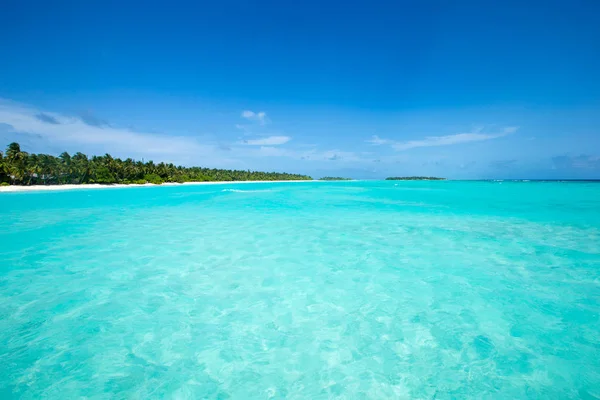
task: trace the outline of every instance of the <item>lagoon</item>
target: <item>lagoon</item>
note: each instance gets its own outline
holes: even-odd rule
[[[218,399],[423,398],[599,398],[600,381],[600,184],[587,182],[367,181],[189,185],[0,194],[0,398],[213,398]]]

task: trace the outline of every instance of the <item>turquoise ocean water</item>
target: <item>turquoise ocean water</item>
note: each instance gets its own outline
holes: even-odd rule
[[[200,398],[223,399],[465,399],[600,399],[600,184],[544,182],[445,182],[368,182],[228,184],[0,194],[0,399],[101,399]]]

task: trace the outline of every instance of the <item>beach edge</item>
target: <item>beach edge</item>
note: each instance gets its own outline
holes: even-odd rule
[[[187,182],[181,183],[169,182],[158,185],[149,183],[143,184],[76,184],[54,185],[40,185],[22,186],[18,185],[0,186],[0,193],[40,192],[47,191],[55,191],[91,189],[104,189],[127,188],[155,187],[174,186],[199,185],[239,184],[262,183],[288,183],[311,182],[320,182],[317,180],[279,180],[277,181],[220,181],[198,182]]]

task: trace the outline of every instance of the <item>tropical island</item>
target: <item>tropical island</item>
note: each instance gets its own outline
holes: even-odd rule
[[[389,177],[385,179],[387,180],[446,180],[446,178],[434,177],[410,176],[412,177]]]
[[[349,181],[353,180],[352,178],[334,177],[323,177],[318,179],[321,181]]]
[[[109,154],[89,157],[79,152],[73,155],[64,152],[57,157],[49,154],[32,154],[22,151],[19,143],[10,143],[4,154],[0,150],[0,185],[4,186],[13,185],[54,185],[77,184],[161,184],[167,182],[181,183],[190,182],[243,181],[268,181],[313,180],[310,176],[286,173],[215,169],[199,167],[189,167],[177,166],[171,163],[160,163],[137,161],[130,158],[123,160],[113,157]]]

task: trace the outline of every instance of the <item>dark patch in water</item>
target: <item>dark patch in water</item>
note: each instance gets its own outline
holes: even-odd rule
[[[510,332],[511,336],[516,337],[521,337],[523,336],[525,332],[522,326],[520,325],[513,325],[510,330]]]
[[[494,349],[493,342],[488,337],[483,335],[479,335],[473,340],[473,345],[478,354],[482,358],[489,358],[492,353]]]
[[[422,320],[422,318],[420,314],[417,314],[413,316],[410,321],[412,323],[420,323]]]

